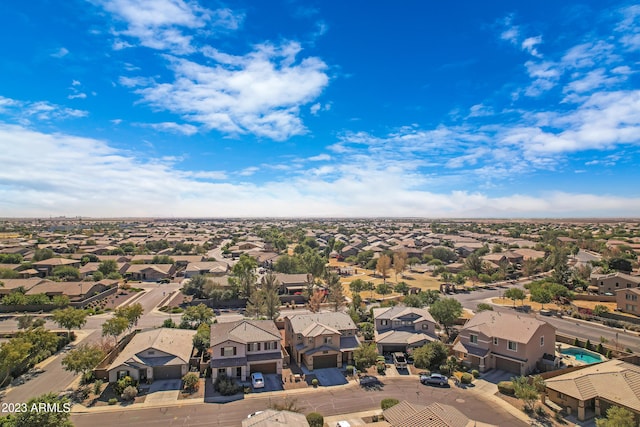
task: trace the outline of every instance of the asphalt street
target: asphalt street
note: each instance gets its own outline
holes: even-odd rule
[[[421,385],[417,379],[388,378],[383,380],[385,386],[379,391],[366,391],[357,386],[334,388],[321,388],[293,396],[304,414],[314,411],[329,416],[380,408],[380,401],[385,398],[393,398],[424,404],[439,402],[454,406],[468,416],[480,421],[502,426],[526,426],[524,423],[500,407],[496,406],[477,393],[455,387],[447,388],[438,388]],[[286,391],[278,397],[264,397],[248,398],[224,404],[208,403],[160,408],[138,409],[131,408],[126,410],[72,415],[72,421],[78,427],[111,426],[121,424],[141,426],[238,426],[247,415],[258,410],[263,410],[274,403],[283,401],[287,395]]]

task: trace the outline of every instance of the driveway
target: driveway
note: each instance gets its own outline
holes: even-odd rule
[[[338,368],[324,368],[320,369],[316,369],[310,373],[317,378],[320,385],[323,386],[328,386],[343,385],[348,383],[348,382],[341,370]]]
[[[497,384],[501,381],[509,381],[518,374],[516,374],[502,370],[493,369],[482,374],[480,378],[482,380],[493,384]]]
[[[182,382],[180,379],[175,379],[171,380],[156,380],[151,385],[145,400],[145,404],[151,404],[168,402],[172,402],[177,400],[181,388]]]
[[[282,381],[282,376],[279,374],[263,374],[264,380],[264,388],[252,389],[252,391],[256,393],[276,391],[283,391],[284,389]]]

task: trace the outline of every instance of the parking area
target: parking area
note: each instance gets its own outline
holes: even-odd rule
[[[173,379],[169,380],[157,380],[152,383],[149,388],[148,394],[145,400],[146,404],[152,403],[176,401],[180,392],[182,383],[181,379]]]
[[[342,371],[338,368],[325,368],[321,369],[316,369],[311,373],[317,378],[320,385],[323,386],[328,386],[343,385],[348,383],[346,378]]]
[[[282,379],[281,375],[277,374],[263,374],[264,382],[264,388],[252,389],[252,391],[258,393],[276,391],[280,391],[284,390]]]
[[[508,381],[518,375],[502,370],[493,369],[481,375],[481,379],[485,381],[493,384],[497,384],[501,381]]]

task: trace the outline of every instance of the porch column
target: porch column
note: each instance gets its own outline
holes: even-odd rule
[[[578,420],[583,421],[585,420],[585,402],[581,400],[578,403]]]
[[[596,416],[601,416],[600,400],[597,398],[595,398],[595,406],[594,408]]]
[[[479,365],[478,369],[480,372],[484,372],[485,370],[485,360],[486,356],[484,357],[480,357],[479,360]]]

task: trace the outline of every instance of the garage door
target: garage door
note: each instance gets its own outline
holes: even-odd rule
[[[313,365],[314,369],[337,367],[337,355],[328,355],[324,356],[313,356]]]
[[[514,373],[520,375],[520,363],[507,359],[502,358],[496,356],[496,369],[504,370],[508,372]]]
[[[259,372],[263,373],[264,374],[270,374],[277,373],[277,362],[268,362],[270,363],[252,364],[250,366],[250,373]]]
[[[154,379],[158,380],[161,379],[177,379],[182,377],[181,372],[181,365],[176,365],[173,366],[154,367]]]

